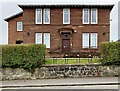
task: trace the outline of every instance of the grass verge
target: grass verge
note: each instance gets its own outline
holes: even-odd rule
[[[91,58],[93,59],[89,58],[79,58],[81,59],[77,58],[65,58],[67,59],[63,58],[53,58],[55,59],[51,58],[46,58],[45,64],[79,64],[77,63],[82,64],[88,64],[93,63],[91,64],[100,63],[100,59],[98,58]]]

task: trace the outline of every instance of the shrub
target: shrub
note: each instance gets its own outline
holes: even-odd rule
[[[102,43],[101,42],[100,47],[101,57],[102,55],[101,63],[107,65],[120,65],[120,42],[105,42],[107,43]]]
[[[4,68],[8,67],[15,68],[21,67],[22,68],[29,69],[33,68],[40,67],[42,63],[44,60],[44,56],[46,48],[45,45],[39,44],[24,44],[20,45],[2,45],[2,67],[6,67]]]

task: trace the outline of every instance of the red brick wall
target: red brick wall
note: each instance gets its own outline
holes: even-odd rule
[[[17,31],[17,21],[22,21],[22,16],[18,16],[18,17],[12,19],[8,21],[8,44],[15,44],[17,40],[23,40],[23,31]]]
[[[22,19],[21,17],[15,18],[17,19],[12,19],[9,23],[9,45],[11,42],[11,44],[13,43],[19,38],[23,39],[24,43],[35,43],[35,33],[38,32],[42,32],[42,33],[46,32],[50,32],[50,34],[51,40],[50,38],[51,49],[53,49],[58,46],[61,46],[61,39],[60,35],[58,31],[58,29],[63,27],[66,26],[70,26],[75,28],[77,32],[72,34],[71,42],[72,44],[71,50],[74,51],[80,51],[78,50],[82,49],[82,33],[85,32],[97,32],[98,34],[98,44],[105,41],[109,41],[110,22],[110,8],[98,8],[98,24],[94,25],[90,24],[86,25],[82,24],[82,8],[72,8],[70,9],[71,13],[70,17],[70,24],[68,25],[64,25],[63,22],[63,8],[55,8],[57,9],[51,8],[50,11],[50,24],[35,24],[35,8],[26,8],[24,9],[23,10],[23,17],[24,31],[22,32],[16,32],[16,21]],[[105,31],[106,35],[104,37],[103,34]],[[29,32],[29,36],[28,34]]]

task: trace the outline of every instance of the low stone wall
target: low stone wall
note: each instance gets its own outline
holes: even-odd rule
[[[118,74],[119,72],[117,71],[120,71],[120,67],[118,66],[109,66],[93,65],[48,65],[44,66],[40,67],[42,68],[38,68],[30,70],[25,70],[21,68],[11,69],[12,68],[0,69],[0,80],[5,80],[26,79],[36,79],[51,78],[60,78],[75,77],[104,77],[102,76],[107,77],[112,77],[120,75]]]

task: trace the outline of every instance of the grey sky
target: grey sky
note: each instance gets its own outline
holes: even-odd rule
[[[1,10],[0,10],[2,13],[1,12],[2,16],[3,17],[0,17],[2,19],[2,23],[0,20],[0,25],[2,25],[2,29],[0,29],[0,44],[7,44],[8,42],[8,27],[7,22],[4,21],[5,18],[15,14],[21,11],[21,9],[16,5],[22,2],[23,3],[28,2],[28,0],[24,1],[26,0],[12,0],[9,2],[6,1],[8,0],[1,0],[0,2],[1,6],[0,4],[0,9],[3,9]],[[29,0],[29,3],[33,2],[42,3],[70,3],[74,2],[83,3],[89,4],[90,3],[101,3],[99,4],[104,3],[108,4],[117,2],[119,0]],[[2,42],[1,39],[1,35],[2,37]],[[114,11],[115,12],[116,12],[115,8]]]

